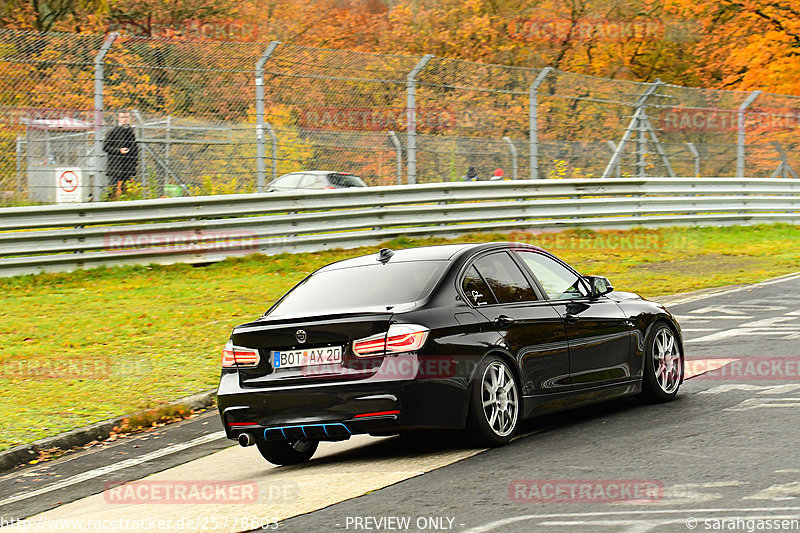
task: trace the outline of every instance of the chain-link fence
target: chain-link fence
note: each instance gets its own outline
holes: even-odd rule
[[[320,170],[357,174],[369,185],[455,181],[469,174],[478,178],[528,179],[681,176],[794,177],[800,168],[800,97],[753,92],[719,91],[600,78],[550,69],[521,68],[425,56],[396,56],[304,47],[275,43],[188,42],[113,35],[45,34],[0,30],[0,192],[5,203],[61,202],[269,191],[272,180],[288,172]]]

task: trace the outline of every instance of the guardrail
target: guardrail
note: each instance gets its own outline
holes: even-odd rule
[[[236,195],[9,208],[0,209],[0,276],[71,270],[106,265],[163,263],[209,263],[240,254],[308,251],[363,246],[400,236],[451,235],[475,232],[577,227],[608,228],[680,225],[719,225],[781,222],[800,223],[800,179],[671,178],[621,179],[560,180],[448,183],[303,192]]]

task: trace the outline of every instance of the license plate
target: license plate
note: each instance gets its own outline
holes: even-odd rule
[[[339,346],[334,347],[312,348],[299,350],[281,351],[271,351],[273,366],[275,368],[288,368],[341,363],[343,348]]]

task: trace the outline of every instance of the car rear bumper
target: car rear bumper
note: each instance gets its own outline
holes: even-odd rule
[[[235,439],[242,433],[247,432],[257,438],[271,440],[309,438],[324,440],[343,440],[354,434],[392,434],[408,430],[442,428],[461,428],[465,425],[467,405],[467,379],[413,379],[392,381],[367,379],[356,381],[263,388],[241,387],[237,373],[227,373],[222,375],[218,392],[218,408],[228,438]]]

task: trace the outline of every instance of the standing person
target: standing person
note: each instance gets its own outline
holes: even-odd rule
[[[107,135],[102,148],[108,155],[107,173],[109,180],[109,187],[112,197],[118,197],[126,191],[127,183],[136,173],[139,151],[135,134],[131,124],[131,115],[127,111],[123,111],[118,114],[116,126]]]

